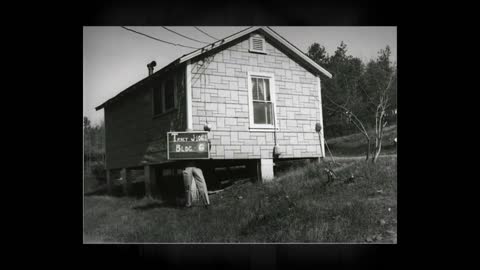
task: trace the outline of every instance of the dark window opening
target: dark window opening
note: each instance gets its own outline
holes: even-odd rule
[[[154,115],[160,114],[163,112],[162,107],[163,101],[161,88],[159,87],[157,87],[153,89],[153,93],[154,109]]]
[[[175,102],[175,82],[173,79],[169,79],[163,82],[162,82],[161,86],[158,86],[153,89],[153,115],[157,115],[168,112],[176,107]]]
[[[174,100],[175,102],[174,95],[174,80],[170,79],[166,81],[164,90],[165,104],[165,111],[167,111],[174,108],[175,107]]]

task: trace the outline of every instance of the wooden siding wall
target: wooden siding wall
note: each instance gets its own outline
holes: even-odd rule
[[[137,89],[105,107],[106,144],[107,168],[110,169],[128,167],[141,166],[143,161],[152,161],[154,162],[166,160],[166,132],[173,130],[185,130],[186,126],[185,101],[185,66],[181,66],[165,76],[169,76],[175,72],[177,89],[177,109],[163,115],[153,118],[152,95],[152,86],[160,86],[164,77],[158,78],[149,84],[141,86],[142,89]]]
[[[248,91],[247,87],[248,71],[273,73],[275,77],[276,91],[276,105],[278,124],[277,140],[282,153],[281,158],[318,157],[321,153],[318,133],[315,132],[315,123],[320,120],[317,84],[315,76],[267,41],[266,46],[267,54],[249,53],[249,39],[245,38],[236,44],[215,54],[192,63],[192,98],[193,130],[202,130],[206,119],[213,127],[209,135],[212,143],[211,158],[218,159],[271,158],[274,144],[274,136],[273,131],[266,132],[249,130],[249,122]]]

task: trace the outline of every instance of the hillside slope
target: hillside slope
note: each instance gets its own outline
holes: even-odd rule
[[[397,204],[396,189],[397,185],[396,158],[381,158],[376,164],[362,161],[352,161],[338,165],[346,168],[337,173],[339,177],[335,182],[328,184],[324,170],[328,163],[311,163],[279,175],[272,183],[265,184],[248,182],[210,196],[212,206],[208,210],[201,207],[186,209],[168,206],[159,200],[101,196],[86,196],[84,203],[84,240],[90,242],[257,242],[384,242],[391,243],[396,242],[397,220],[396,212]],[[351,173],[356,176],[353,183],[343,182]]]
[[[365,155],[367,147],[367,142],[364,136],[360,133],[356,133],[349,135],[340,137],[332,138],[326,138],[326,142],[331,151],[334,156],[351,155]],[[385,128],[384,132],[384,136],[382,142],[382,149],[381,154],[396,154],[396,147],[393,139],[397,137],[397,126],[393,125]],[[372,142],[372,147],[374,142],[373,139],[374,132],[372,131],[368,133],[371,134]],[[329,154],[326,146],[327,155]]]

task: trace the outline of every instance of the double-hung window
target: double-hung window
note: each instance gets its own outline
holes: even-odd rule
[[[275,114],[275,87],[273,74],[254,72],[249,72],[248,75],[249,101],[250,128],[274,128]]]
[[[153,112],[154,116],[162,114],[168,112],[176,108],[175,102],[176,100],[175,93],[176,93],[175,88],[175,81],[173,78],[169,78],[164,80],[161,84],[153,89]]]

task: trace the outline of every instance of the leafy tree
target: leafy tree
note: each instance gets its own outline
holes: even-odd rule
[[[323,85],[322,89],[323,95],[327,97],[325,103],[328,112],[324,118],[326,129],[326,136],[339,136],[348,134],[355,131],[355,127],[350,124],[351,119],[343,113],[338,113],[339,107],[335,108],[334,103],[341,104],[353,110],[361,109],[362,105],[358,96],[357,86],[362,83],[362,74],[364,70],[364,65],[360,59],[347,54],[348,50],[347,45],[342,41],[332,56],[328,59],[326,67],[333,74],[333,78],[328,80],[323,81]]]
[[[323,67],[327,67],[329,59],[329,57],[326,51],[325,47],[317,43],[314,43],[310,46],[309,46],[307,55],[313,60],[317,63]]]
[[[99,169],[105,166],[104,160],[105,154],[105,149],[104,140],[105,128],[104,121],[101,121],[100,124],[92,126],[91,122],[88,118],[84,116],[83,120],[84,132],[84,157],[85,171],[94,173],[100,181],[101,179],[105,178],[98,173],[104,174],[104,171]]]
[[[333,74],[332,79],[322,81],[322,94],[324,102],[324,112],[325,132],[326,136],[340,136],[360,131],[364,136],[367,142],[366,159],[372,154],[372,160],[375,161],[381,149],[381,139],[383,135],[383,129],[388,122],[396,119],[396,65],[390,61],[391,51],[389,46],[379,51],[377,59],[369,61],[366,66],[359,58],[348,55],[348,46],[342,41],[332,56],[327,55],[324,47],[315,42],[309,47],[308,55],[315,61]],[[374,134],[367,132],[374,127]],[[371,148],[371,141],[374,141],[374,149]]]
[[[91,122],[88,118],[89,117],[84,116],[83,119],[83,123],[84,129],[88,130],[90,128]]]
[[[92,150],[91,143],[91,121],[87,118],[89,117],[84,116],[83,118],[83,122],[84,142],[84,159],[85,169],[88,171],[90,167],[90,158]]]

